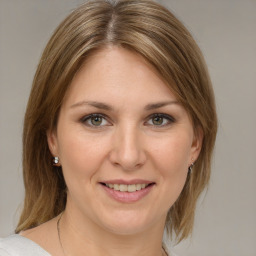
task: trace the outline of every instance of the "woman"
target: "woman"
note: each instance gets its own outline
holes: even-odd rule
[[[55,256],[82,255],[142,255],[153,256],[167,255],[162,239],[165,227],[170,236],[180,241],[188,237],[192,230],[196,201],[209,181],[211,158],[217,130],[217,122],[213,92],[207,70],[201,53],[190,34],[184,27],[168,10],[156,3],[146,0],[129,0],[113,1],[97,0],[86,3],[71,13],[58,27],[45,49],[36,72],[24,122],[23,145],[23,163],[25,190],[26,190],[24,207],[15,235],[0,241],[0,255],[51,255]]]

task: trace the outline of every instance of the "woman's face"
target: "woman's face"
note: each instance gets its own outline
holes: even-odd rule
[[[186,111],[177,101],[174,95],[149,64],[140,56],[122,48],[110,47],[96,53],[87,60],[74,78],[64,100],[60,113],[56,132],[48,132],[48,140],[51,152],[55,156],[59,156],[68,189],[67,202],[67,210],[79,219],[109,231],[120,234],[132,234],[148,230],[157,225],[163,226],[168,211],[180,194],[186,180],[189,165],[196,159],[199,154],[202,136],[195,137],[191,121]]]

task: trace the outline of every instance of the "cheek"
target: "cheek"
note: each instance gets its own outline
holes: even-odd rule
[[[74,132],[64,132],[60,134],[59,141],[59,146],[60,157],[64,174],[66,178],[67,182],[76,180],[79,184],[79,181],[84,180],[84,182],[89,182],[91,178],[97,170],[104,158],[104,154],[106,151],[106,143],[100,139],[92,136],[85,136],[83,132],[79,131]]]
[[[155,161],[156,160],[158,164],[158,165],[162,166],[161,170],[162,169],[166,171],[171,174],[172,173],[180,172],[188,167],[188,162],[190,161],[191,147],[191,140],[189,135],[185,133],[180,135],[179,134],[170,136],[165,138],[159,142],[158,142],[154,148]]]
[[[155,151],[155,155],[154,160],[155,167],[159,171],[161,178],[160,183],[162,184],[161,188],[162,194],[167,195],[164,198],[164,205],[166,211],[168,211],[178,198],[185,184],[187,178],[188,168],[187,164],[189,160],[190,156],[190,150],[191,146],[190,141],[185,135],[180,137],[176,136],[171,138],[167,139],[163,142],[159,146]]]
[[[184,186],[187,177],[188,167],[188,163],[190,158],[191,146],[191,138],[185,133],[183,134],[177,134],[174,136],[166,137],[166,139],[158,143],[157,147],[155,147],[154,157],[154,161],[155,167],[159,171],[161,178],[161,183],[165,185],[162,188],[164,194],[169,195],[166,199],[166,205],[170,206],[176,201]]]

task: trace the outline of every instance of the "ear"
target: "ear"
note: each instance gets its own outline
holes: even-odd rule
[[[59,156],[58,148],[58,144],[56,131],[50,130],[48,130],[47,133],[47,140],[49,149],[53,157],[58,156]]]
[[[202,146],[204,135],[202,128],[199,126],[194,129],[194,136],[191,148],[191,164],[196,161],[200,153]]]

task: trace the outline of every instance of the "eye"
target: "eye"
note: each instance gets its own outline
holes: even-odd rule
[[[107,120],[105,116],[101,114],[91,114],[87,116],[86,116],[81,119],[81,122],[88,126],[93,127],[98,127],[107,126],[111,124],[107,121]]]
[[[175,120],[172,116],[165,114],[153,114],[153,116],[152,114],[147,122],[147,124],[154,126],[158,126],[161,127],[165,126],[170,125],[170,124],[175,122]]]

